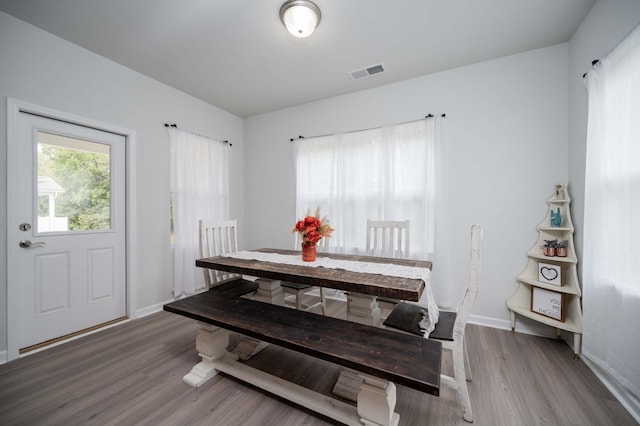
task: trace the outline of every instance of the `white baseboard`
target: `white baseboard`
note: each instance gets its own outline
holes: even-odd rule
[[[139,318],[144,317],[164,310],[163,309],[164,305],[184,298],[191,295],[184,295],[184,294],[179,297],[167,300],[163,302],[159,303],[140,309],[136,311],[136,316],[135,318]],[[200,289],[196,290],[196,294],[206,291],[206,289]]]
[[[511,330],[511,325],[510,321],[506,320],[502,320],[494,318],[474,315],[470,315],[468,322],[472,324],[484,326],[492,328],[507,330]]]
[[[7,357],[8,359],[7,351],[5,350],[1,351],[0,352],[0,365],[7,363]]]
[[[140,309],[139,308],[136,312],[136,318],[140,318],[143,317],[159,312],[163,310],[163,306],[168,303],[175,301],[173,300],[167,300],[167,301],[156,304]]]
[[[537,336],[543,337],[554,338],[556,337],[556,332],[554,328],[537,323],[522,321],[518,318],[516,322],[515,332]],[[471,315],[468,322],[474,324],[498,329],[511,330],[511,321],[507,320],[481,316]]]

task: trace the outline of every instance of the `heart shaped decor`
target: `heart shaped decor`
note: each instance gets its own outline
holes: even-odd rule
[[[558,272],[556,269],[552,268],[544,267],[540,267],[540,272],[543,278],[547,280],[551,281],[555,280],[558,276]]]

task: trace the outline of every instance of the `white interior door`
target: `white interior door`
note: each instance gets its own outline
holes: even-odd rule
[[[126,316],[125,136],[26,113],[20,111],[12,122],[13,137],[9,138],[8,157],[8,287],[16,291],[9,291],[9,337],[14,336],[20,350]]]

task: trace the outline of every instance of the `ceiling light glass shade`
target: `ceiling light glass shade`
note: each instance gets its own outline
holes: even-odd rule
[[[316,29],[321,17],[321,12],[317,5],[307,0],[289,0],[280,7],[280,17],[289,32],[294,36],[300,38],[308,37]]]

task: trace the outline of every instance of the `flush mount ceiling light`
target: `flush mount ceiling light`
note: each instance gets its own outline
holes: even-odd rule
[[[314,3],[308,0],[288,0],[281,6],[279,14],[281,20],[291,34],[296,37],[301,38],[309,37],[315,29],[319,23],[321,18],[321,12],[318,6]]]

